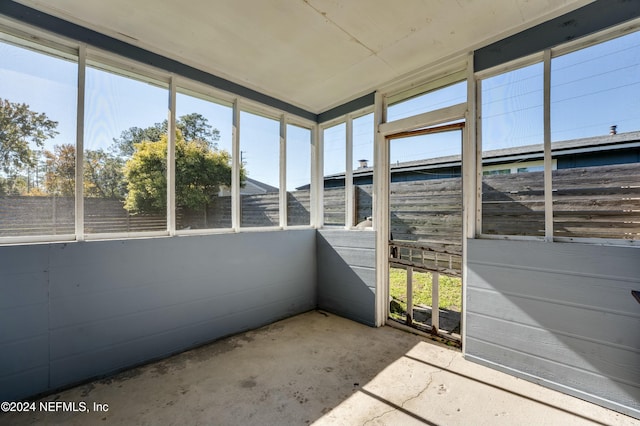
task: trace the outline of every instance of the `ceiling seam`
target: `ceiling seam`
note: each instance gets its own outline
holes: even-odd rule
[[[375,56],[388,66],[392,68],[391,65],[378,55],[376,51],[369,47],[355,36],[341,26],[329,17],[327,13],[322,11],[315,7],[307,0],[303,0],[304,3],[314,11],[325,19],[342,32],[348,36],[358,44],[370,52],[372,56]]]

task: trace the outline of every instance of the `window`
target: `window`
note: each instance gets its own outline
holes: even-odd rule
[[[442,86],[443,82],[437,81],[428,86],[435,86],[438,88],[395,102],[392,98],[387,109],[387,121],[392,121],[439,109],[466,102],[467,98],[467,85],[466,80],[457,82],[453,84]],[[454,77],[460,74],[458,72]]]
[[[373,113],[370,113],[353,119],[353,158],[354,162],[353,166],[353,170],[372,168],[374,165],[374,130]]]
[[[597,238],[639,240],[640,236],[640,152],[638,145],[640,124],[640,33],[636,32],[551,59],[551,130],[552,152],[558,167],[553,173],[553,228],[555,237],[582,238]]]
[[[233,227],[232,207],[239,205],[240,227],[309,226],[311,222],[312,152],[312,130],[304,124],[287,124],[285,129],[281,128],[280,112],[258,105],[240,113],[237,147],[232,138],[235,99],[217,100],[214,90],[179,77],[176,90],[175,187],[168,187],[168,172],[170,75],[89,47],[82,48],[87,64],[79,75],[78,50],[49,40],[42,45],[7,34],[0,34],[0,241],[11,242],[81,239],[170,234],[167,219],[168,200],[175,195],[176,231],[184,231]],[[342,178],[334,206],[341,211],[336,222],[344,225],[345,126],[343,122],[339,144]],[[238,148],[240,199],[232,201],[232,153]],[[78,75],[85,76],[83,104],[84,122],[78,125]],[[76,161],[82,161],[82,182],[76,182]],[[363,156],[372,148],[372,136],[365,136]],[[78,152],[77,129],[82,129],[82,151]],[[359,119],[366,128],[372,116]],[[82,193],[82,202],[76,204],[76,193]],[[82,211],[82,217],[75,217],[76,211]]]
[[[288,123],[286,131],[286,156],[287,160],[286,175],[287,197],[287,226],[306,225],[310,225],[310,219],[311,201],[310,194],[311,172],[311,130],[294,125]]]
[[[637,241],[640,235],[640,119],[637,113],[640,109],[640,32],[635,32],[587,46],[588,41],[580,40],[580,50],[569,44],[560,46],[544,56],[548,62],[549,104],[543,104],[543,64],[539,63],[481,80],[482,108],[481,118],[483,158],[482,199],[482,234],[542,236],[565,241],[580,239],[596,239]],[[549,111],[549,126],[546,134],[541,119],[545,110]],[[546,198],[544,153],[551,157],[551,170],[546,170]],[[545,149],[541,141],[551,141]]]
[[[518,165],[511,166],[497,165],[504,162],[505,156],[515,162],[544,159],[543,143],[544,139],[543,118],[543,63],[538,63],[481,80],[481,94],[482,162],[483,166],[482,187],[482,234],[545,236],[544,197],[544,181],[543,172],[533,168],[522,167],[518,171]]]
[[[75,209],[74,204],[75,182],[76,127],[77,73],[77,60],[71,56],[50,50],[29,49],[0,41],[0,237],[45,236],[60,234],[73,234],[75,230]]]
[[[345,225],[345,200],[346,144],[346,124],[342,123],[323,130],[324,156],[324,194],[323,198],[324,212],[324,225]]]
[[[176,122],[178,133],[176,140],[176,230],[219,228],[231,228],[232,224],[231,216],[232,142],[232,110],[230,106],[212,101],[185,89],[179,89],[176,98]]]
[[[84,155],[84,217],[85,233],[124,233],[148,231],[166,231],[167,191],[166,169],[167,163],[167,85],[141,76],[96,63],[88,63],[86,70]]]
[[[279,198],[280,174],[279,170],[280,146],[280,121],[243,111],[240,115],[240,148],[241,160],[246,176],[241,183],[241,227],[279,226]]]
[[[374,120],[373,113],[370,113],[353,119],[353,177],[355,204],[356,208],[355,215],[355,220],[356,224],[361,222],[372,216],[372,204],[374,153]]]

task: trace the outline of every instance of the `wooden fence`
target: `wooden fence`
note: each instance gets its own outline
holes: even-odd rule
[[[205,209],[198,211],[180,209],[178,218],[177,229],[231,228],[231,196],[225,196],[215,198]],[[273,193],[262,194],[241,195],[241,226],[250,227],[279,226],[279,193]],[[296,191],[287,194],[287,226],[310,225],[310,191]]]
[[[640,163],[624,165],[615,165],[559,170],[553,172],[554,234],[564,237],[640,239]],[[409,182],[393,182],[390,187],[391,232],[393,239],[411,241],[435,241],[460,244],[462,237],[462,202],[460,177]],[[544,201],[542,171],[504,175],[483,176],[483,232],[489,234],[524,235],[544,235]],[[67,234],[74,233],[73,198],[57,197],[0,197],[0,236]],[[88,233],[166,230],[165,215],[129,215],[119,200],[88,198],[85,202],[85,226]],[[177,229],[231,228],[231,197],[217,197],[207,208],[199,211],[179,209],[177,216]],[[255,195],[243,195],[241,205],[242,226],[279,226],[278,212],[279,200],[277,193]],[[310,191],[296,191],[288,194],[288,226],[310,224]],[[344,188],[327,188],[323,202],[326,224],[344,225],[345,197]],[[354,187],[354,203],[356,210],[356,223],[372,215],[372,185]]]
[[[324,191],[323,201],[324,219],[325,225],[338,225],[345,226],[345,187],[338,187],[336,188],[325,188]],[[357,192],[353,194],[357,198]]]
[[[74,197],[67,197],[10,196],[0,198],[0,236],[23,236],[73,234],[75,230],[75,224]],[[162,215],[131,215],[123,207],[123,201],[115,199],[89,198],[84,202],[85,216],[85,233],[156,231],[166,229],[166,217]]]
[[[6,196],[0,198],[0,236],[21,236],[44,235],[71,234],[75,233],[74,212],[74,199],[70,197],[52,197]]]
[[[584,238],[640,239],[640,163],[633,164],[611,165],[557,170],[552,172],[553,197],[554,236],[561,237]],[[507,175],[483,176],[482,233],[510,235],[544,235],[544,192],[542,171]]]
[[[0,198],[0,236],[22,236],[71,234],[75,233],[74,214],[74,197],[65,197],[8,196]],[[157,231],[167,230],[166,216],[162,214],[130,214],[124,209],[122,201],[117,199],[87,198],[85,202],[85,233],[111,233]],[[205,208],[198,211],[181,208],[177,210],[176,225],[177,229],[231,228],[231,197],[217,197]],[[242,195],[241,212],[242,227],[279,226],[279,193]],[[288,226],[310,225],[310,191],[299,191],[288,194]]]

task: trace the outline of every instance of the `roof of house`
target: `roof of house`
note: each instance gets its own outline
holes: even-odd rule
[[[617,134],[575,139],[552,143],[552,154],[557,155],[571,155],[569,154],[614,150],[635,147],[640,147],[640,131],[634,131]],[[496,164],[514,161],[531,160],[543,158],[543,143],[488,151],[483,153],[483,161],[487,164]],[[405,172],[435,168],[461,166],[461,155],[454,155],[392,164],[390,168],[392,173]],[[354,177],[371,175],[374,167],[358,168],[352,172]],[[325,176],[325,180],[344,179],[344,172]]]
[[[279,188],[270,185],[260,181],[247,177],[246,178],[246,183],[247,183],[257,188],[263,192],[268,193],[279,192]]]

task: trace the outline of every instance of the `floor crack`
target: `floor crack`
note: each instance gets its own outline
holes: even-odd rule
[[[442,372],[442,370],[437,370],[430,373],[426,385],[415,395],[404,400],[400,405],[403,409],[407,403],[420,397],[429,387],[433,381],[433,375],[437,373]]]
[[[452,356],[447,365],[444,369],[447,370],[449,370],[452,364],[455,360],[456,359],[458,354],[457,353],[453,353]]]
[[[446,366],[441,369],[438,369],[430,373],[426,384],[423,389],[416,394],[416,395],[409,398],[402,402],[401,407],[404,408],[407,403],[413,400],[420,398],[425,391],[429,388],[434,379],[433,375],[438,374],[436,373],[441,373],[446,370],[449,370],[452,364],[456,358],[456,354],[454,353],[451,358],[448,362]]]
[[[431,372],[428,377],[427,381],[424,387],[415,395],[404,400],[399,406],[399,407],[404,409],[406,404],[413,400],[420,398],[424,392],[428,390],[434,379],[433,375],[449,370],[451,366],[455,360],[457,354],[453,353],[451,358],[448,362],[446,366]],[[373,422],[379,419],[392,412],[397,411],[397,409],[393,408],[371,418],[363,423],[364,426]]]
[[[364,426],[376,420],[381,418],[386,415],[395,411],[397,410],[394,408],[393,408],[382,413],[364,422],[363,425]]]

